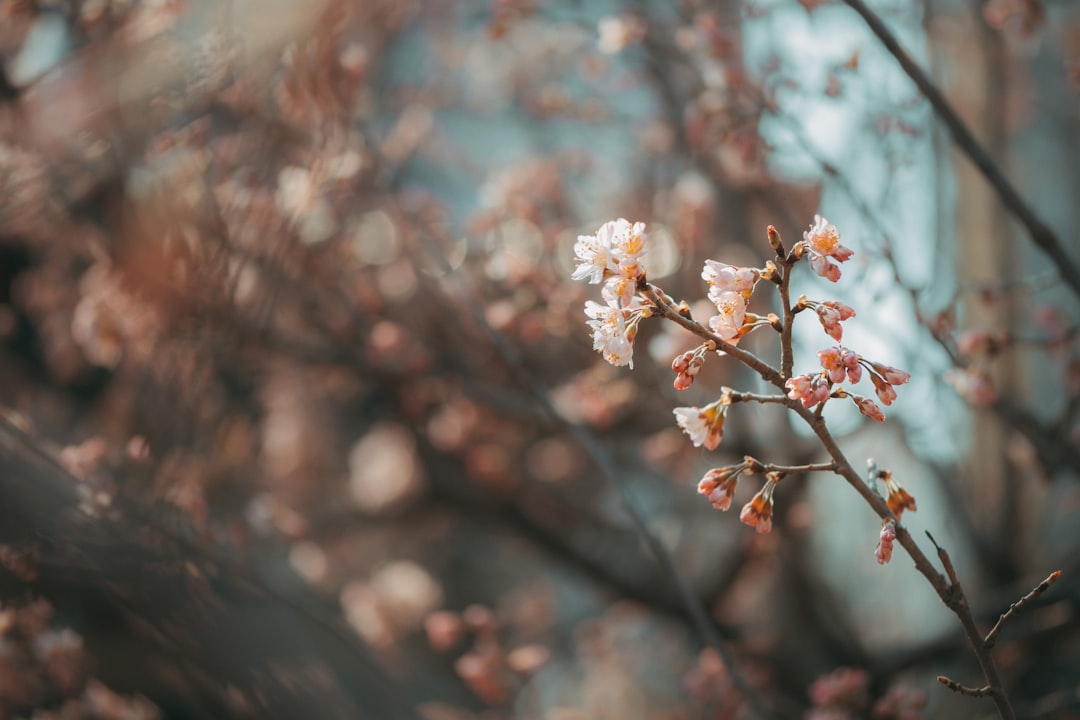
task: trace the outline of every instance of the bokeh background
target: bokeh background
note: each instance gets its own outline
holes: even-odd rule
[[[975,687],[982,677],[954,619],[899,550],[889,566],[874,562],[879,520],[839,477],[789,477],[777,491],[774,531],[760,536],[694,493],[703,471],[751,455],[776,464],[822,461],[822,449],[777,406],[736,406],[717,452],[695,449],[673,423],[672,407],[709,403],[723,386],[762,391],[760,381],[727,358],[710,359],[691,391],[675,392],[669,362],[696,342],[673,325],[643,324],[633,369],[611,367],[593,352],[581,307],[598,289],[570,283],[575,238],[618,216],[649,223],[649,278],[706,317],[703,259],[760,267],[770,253],[763,228],[773,223],[791,246],[820,211],[857,253],[835,287],[800,267],[794,292],[853,305],[844,344],[914,375],[881,427],[832,406],[825,414],[851,460],[890,469],[919,502],[904,521],[927,549],[926,529],[951,553],[982,629],[1055,569],[1063,578],[1005,628],[994,652],[1020,717],[1080,717],[1080,567],[1077,296],[953,140],[898,62],[844,1],[320,0],[0,0],[0,717],[65,718],[744,718],[992,718],[991,701],[954,695],[934,680],[940,673]],[[932,78],[996,164],[1077,263],[1080,9],[1060,0],[884,0],[870,5]],[[813,369],[827,340],[814,318],[799,318],[796,371]],[[756,333],[745,346],[775,363],[775,340]],[[759,292],[753,310],[774,311],[776,299]],[[709,646],[716,632],[733,669]],[[757,489],[742,482],[736,508]]]

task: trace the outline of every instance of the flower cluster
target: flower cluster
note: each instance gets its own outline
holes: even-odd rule
[[[801,400],[808,409],[832,397],[850,397],[863,415],[882,422],[886,417],[872,400],[856,394],[849,393],[843,388],[832,390],[832,385],[837,385],[846,379],[853,384],[859,382],[863,374],[863,368],[867,370],[879,400],[888,406],[898,397],[893,386],[907,383],[911,377],[908,373],[892,367],[866,359],[843,346],[838,346],[817,352],[823,372],[800,376],[788,380],[789,398]]]
[[[673,384],[676,390],[687,390],[693,383],[695,378],[703,366],[705,354],[716,350],[716,344],[710,341],[676,357],[672,363],[672,371],[677,374]]]
[[[641,260],[646,253],[645,224],[638,222],[632,224],[622,218],[602,224],[595,236],[579,236],[573,250],[579,263],[572,275],[573,280],[586,280],[591,284],[604,283],[603,295],[608,304],[616,307],[628,304],[635,295],[638,282],[645,277]]]
[[[833,388],[846,379],[853,384],[860,381],[865,367],[874,386],[877,397],[884,405],[890,405],[897,397],[894,386],[907,383],[911,377],[908,373],[884,364],[868,360],[846,348],[839,346],[817,352],[823,371],[799,375],[785,381],[788,397],[801,402],[808,410],[832,398],[851,398],[862,414],[877,421],[882,421],[886,418],[876,403],[865,397],[851,393],[841,387]]]
[[[771,276],[776,270],[770,265],[764,270],[729,265],[709,259],[705,263],[701,276],[709,286],[708,299],[717,307],[717,314],[709,318],[708,326],[720,338],[734,344],[754,328],[770,320],[748,312],[747,307],[749,299],[759,279]]]
[[[591,284],[604,283],[602,294],[605,305],[589,300],[584,306],[593,337],[593,348],[613,365],[633,367],[633,343],[640,320],[651,315],[651,307],[636,295],[639,283],[644,280],[645,272],[640,260],[646,254],[645,225],[639,222],[632,224],[623,218],[604,223],[594,236],[579,236],[574,248],[578,265],[572,275],[573,280],[586,280]]]
[[[585,312],[589,319],[587,323],[593,330],[593,349],[602,354],[605,359],[613,365],[633,367],[633,343],[641,318],[651,315],[651,308],[635,296],[626,306],[602,305],[593,301],[586,301]]]
[[[786,377],[776,370],[762,370],[742,352],[732,348],[752,330],[768,324],[782,334],[783,354],[790,363],[791,317],[804,310],[814,310],[825,332],[838,343],[843,339],[842,322],[856,316],[853,308],[835,300],[815,301],[801,296],[793,306],[788,299],[790,272],[806,256],[815,273],[835,283],[841,275],[839,264],[851,259],[853,252],[839,243],[839,231],[819,214],[810,229],[788,254],[776,228],[768,228],[769,243],[777,257],[760,268],[737,266],[706,259],[701,274],[717,312],[695,330],[706,342],[673,358],[674,389],[690,389],[708,354],[724,350],[737,356],[785,391],[781,396],[755,396],[722,388],[720,397],[707,405],[674,407],[675,421],[695,446],[715,450],[722,440],[727,413],[734,401],[782,402],[792,407],[818,408],[832,398],[850,398],[864,415],[881,422],[886,418],[875,401],[842,388],[841,383],[856,384],[869,375],[879,402],[889,406],[896,398],[895,386],[909,382],[907,372],[870,360],[841,345],[817,352],[822,370]],[[640,260],[645,252],[644,224],[619,220],[603,224],[595,236],[579,236],[575,249],[578,262],[573,278],[603,284],[605,305],[588,300],[586,307],[595,347],[611,364],[632,366],[633,343],[641,318],[659,314],[685,325],[690,321],[685,301],[679,303],[646,282]],[[696,487],[717,510],[730,510],[740,475],[765,472],[766,482],[740,512],[740,520],[763,534],[771,531],[774,491],[786,472],[831,469],[826,467],[792,468],[765,465],[749,456],[737,464],[709,469]],[[915,500],[884,471],[875,476],[884,481],[888,494],[887,503],[896,519],[884,524],[876,552],[879,562],[888,562],[901,512],[915,509]],[[774,315],[760,316],[749,311],[747,303],[761,280],[779,287],[784,303],[785,321]]]

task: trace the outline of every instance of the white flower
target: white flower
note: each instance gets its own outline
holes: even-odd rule
[[[730,405],[729,399],[726,394],[722,398],[702,408],[694,407],[676,407],[673,411],[679,426],[689,436],[695,447],[703,446],[710,450],[716,449],[722,439],[724,422],[727,410]]]
[[[603,226],[597,236],[579,236],[575,244],[574,251],[579,264],[571,276],[573,280],[586,280],[591,284],[601,283],[607,273],[616,269],[610,241],[606,241],[602,234]]]
[[[640,222],[631,224],[626,220],[621,218],[605,224],[605,228],[610,226],[613,253],[621,265],[626,266],[636,265],[646,252],[645,237],[645,224]]]
[[[710,285],[709,294],[710,299],[726,292],[738,292],[745,298],[749,298],[760,276],[759,271],[753,268],[738,267],[708,259],[700,276]]]
[[[710,299],[716,304],[719,314],[709,319],[709,327],[721,338],[728,341],[737,340],[745,321],[746,309],[746,301],[742,294],[738,292],[730,291],[714,294],[710,290]]]
[[[604,290],[604,298],[610,305],[627,306],[631,303],[637,288],[638,281],[645,276],[640,260],[646,254],[645,223],[630,223],[622,218],[602,224],[595,236],[579,236],[574,248],[578,265],[571,277],[575,280],[586,280],[593,285],[607,280]]]
[[[593,329],[593,349],[603,354],[606,361],[616,366],[628,366],[633,369],[633,342],[641,318],[650,315],[650,307],[645,305],[637,298],[633,298],[632,303],[626,307],[609,304],[605,306],[590,300],[585,302],[585,313],[591,319],[586,322]]]

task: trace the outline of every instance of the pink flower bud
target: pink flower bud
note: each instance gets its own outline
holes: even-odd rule
[[[910,374],[901,370],[879,363],[871,363],[871,365],[876,372],[881,375],[884,380],[891,385],[899,385],[907,383],[910,379]]]
[[[875,549],[875,556],[879,564],[887,564],[891,559],[893,548],[893,544],[896,538],[896,533],[895,524],[890,520],[885,522],[879,535],[879,541]]]
[[[852,399],[862,414],[876,421],[881,422],[885,421],[885,416],[877,404],[867,398],[856,395],[851,395]]]

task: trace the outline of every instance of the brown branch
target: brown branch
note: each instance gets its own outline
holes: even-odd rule
[[[973,688],[966,686],[960,684],[943,675],[938,675],[937,681],[957,693],[973,697],[981,697],[991,695],[992,691],[990,687],[986,686],[979,688]]]
[[[730,343],[710,331],[702,325],[681,315],[663,299],[663,292],[651,284],[646,283],[640,290],[641,294],[651,302],[660,311],[660,316],[670,320],[705,340],[714,342],[719,350],[734,357],[757,373],[766,381],[780,388],[784,388],[784,379],[779,371],[753,354]]]
[[[732,402],[755,402],[763,404],[787,404],[788,400],[787,395],[766,395],[733,391],[729,394]]]
[[[928,531],[927,535],[936,548],[940,560],[950,580],[948,597],[942,597],[943,601],[950,607],[960,620],[973,651],[988,682],[984,694],[992,697],[1003,720],[1012,720],[1015,715],[1007,696],[988,648],[980,636],[965,595],[948,552],[938,544]]]
[[[844,0],[865,22],[928,100],[936,113],[949,129],[956,144],[981,172],[1007,208],[1026,228],[1034,244],[1047,255],[1063,278],[1076,295],[1080,296],[1080,270],[1066,252],[1054,231],[1042,222],[1006,177],[922,68],[911,58],[882,19],[869,8],[863,0]]]
[[[1062,571],[1058,570],[1052,573],[1035,588],[1018,601],[1010,605],[1009,609],[1001,615],[997,622],[986,636],[983,645],[988,649],[993,647],[999,634],[1006,623],[1025,607],[1034,601],[1061,577]]]
[[[755,472],[777,472],[785,474],[803,474],[813,472],[835,472],[837,468],[836,462],[822,463],[811,463],[800,465],[779,465],[767,463],[763,463],[751,457],[747,456],[746,460],[753,463],[752,467]]]

